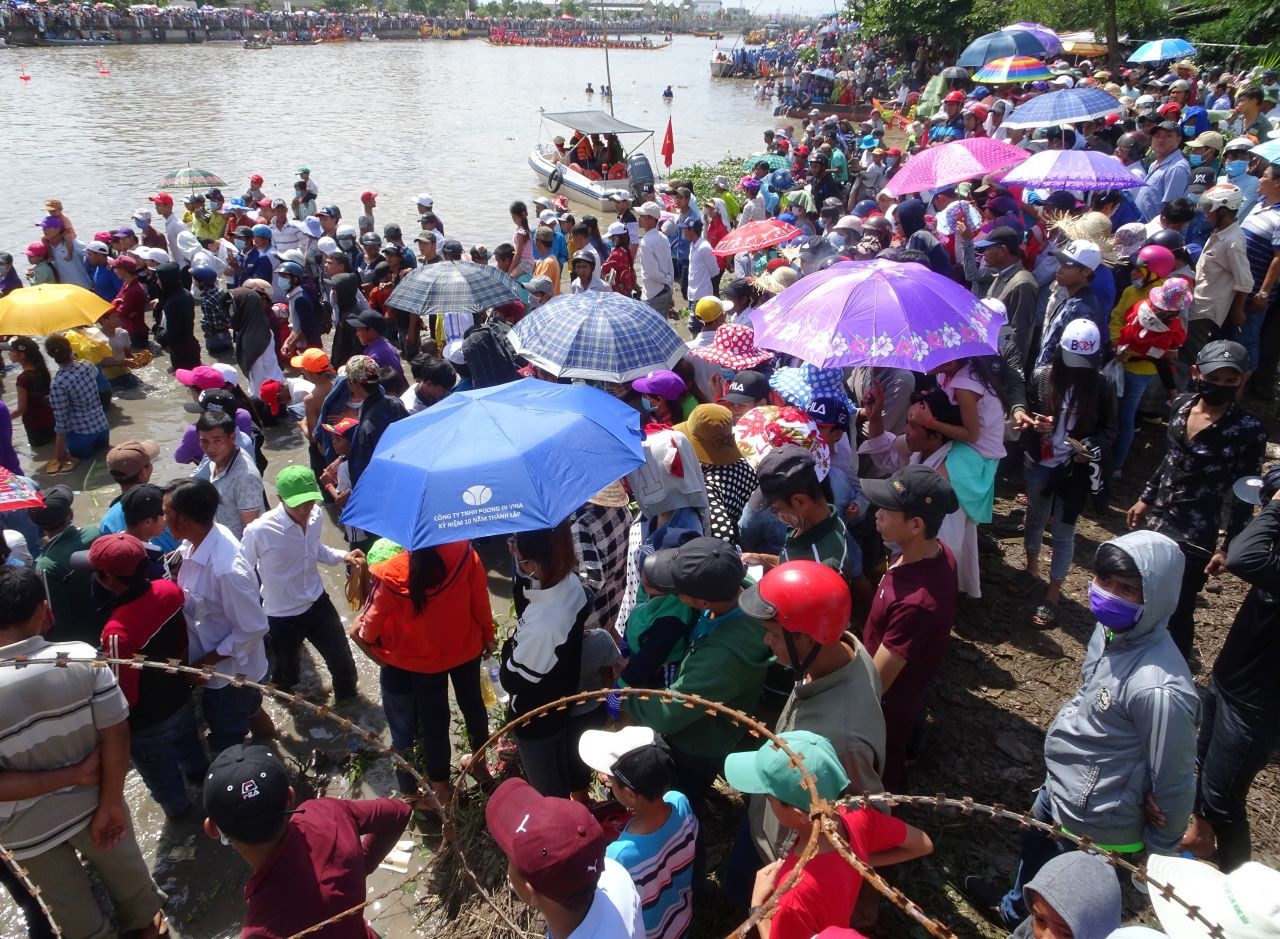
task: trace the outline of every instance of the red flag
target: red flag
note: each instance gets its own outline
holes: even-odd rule
[[[661,149],[665,165],[669,169],[672,165],[675,146],[671,117],[669,118],[668,124]]]

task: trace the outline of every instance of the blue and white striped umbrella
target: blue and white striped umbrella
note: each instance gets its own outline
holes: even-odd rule
[[[1150,41],[1139,47],[1127,61],[1137,63],[1153,63],[1196,55],[1196,49],[1192,44],[1182,38],[1172,38]]]
[[[1009,128],[1030,128],[1070,124],[1102,118],[1108,114],[1123,112],[1124,106],[1117,98],[1098,88],[1085,87],[1060,90],[1040,95],[1015,108],[1002,123]]]
[[[441,261],[434,264],[423,264],[409,273],[394,290],[385,304],[390,308],[418,315],[471,312],[475,313],[519,299],[520,295],[518,283],[496,267],[463,261]]]
[[[555,297],[520,320],[509,334],[515,351],[536,366],[556,376],[612,382],[627,382],[643,376],[653,370],[671,368],[687,351],[685,343],[662,316],[646,304],[619,294],[593,291]]]

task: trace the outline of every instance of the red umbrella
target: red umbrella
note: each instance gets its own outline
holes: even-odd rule
[[[725,236],[711,252],[716,256],[725,257],[747,252],[760,251],[791,240],[803,234],[802,230],[795,226],[775,219],[768,219],[748,223]]]
[[[0,511],[9,511],[18,509],[42,507],[46,502],[40,492],[24,479],[17,476],[4,467],[0,467]]]

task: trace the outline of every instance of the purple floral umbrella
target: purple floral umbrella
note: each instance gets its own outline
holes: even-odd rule
[[[843,262],[804,278],[750,313],[758,347],[794,355],[819,368],[870,365],[925,371],[963,357],[993,355],[1003,319],[961,285],[914,262],[901,263],[877,259],[863,262]]]
[[[1041,189],[1090,191],[1127,189],[1145,186],[1145,181],[1136,177],[1118,158],[1092,150],[1047,150],[1033,155],[1004,175],[1002,183]]]

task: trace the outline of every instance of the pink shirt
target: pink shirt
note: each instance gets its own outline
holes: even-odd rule
[[[971,446],[985,459],[998,459],[1005,456],[1004,435],[1005,425],[1004,408],[997,394],[990,390],[974,372],[971,365],[966,364],[950,380],[944,375],[938,375],[939,384],[953,404],[957,404],[955,392],[960,389],[969,390],[980,396],[978,405],[979,423],[979,437]]]

